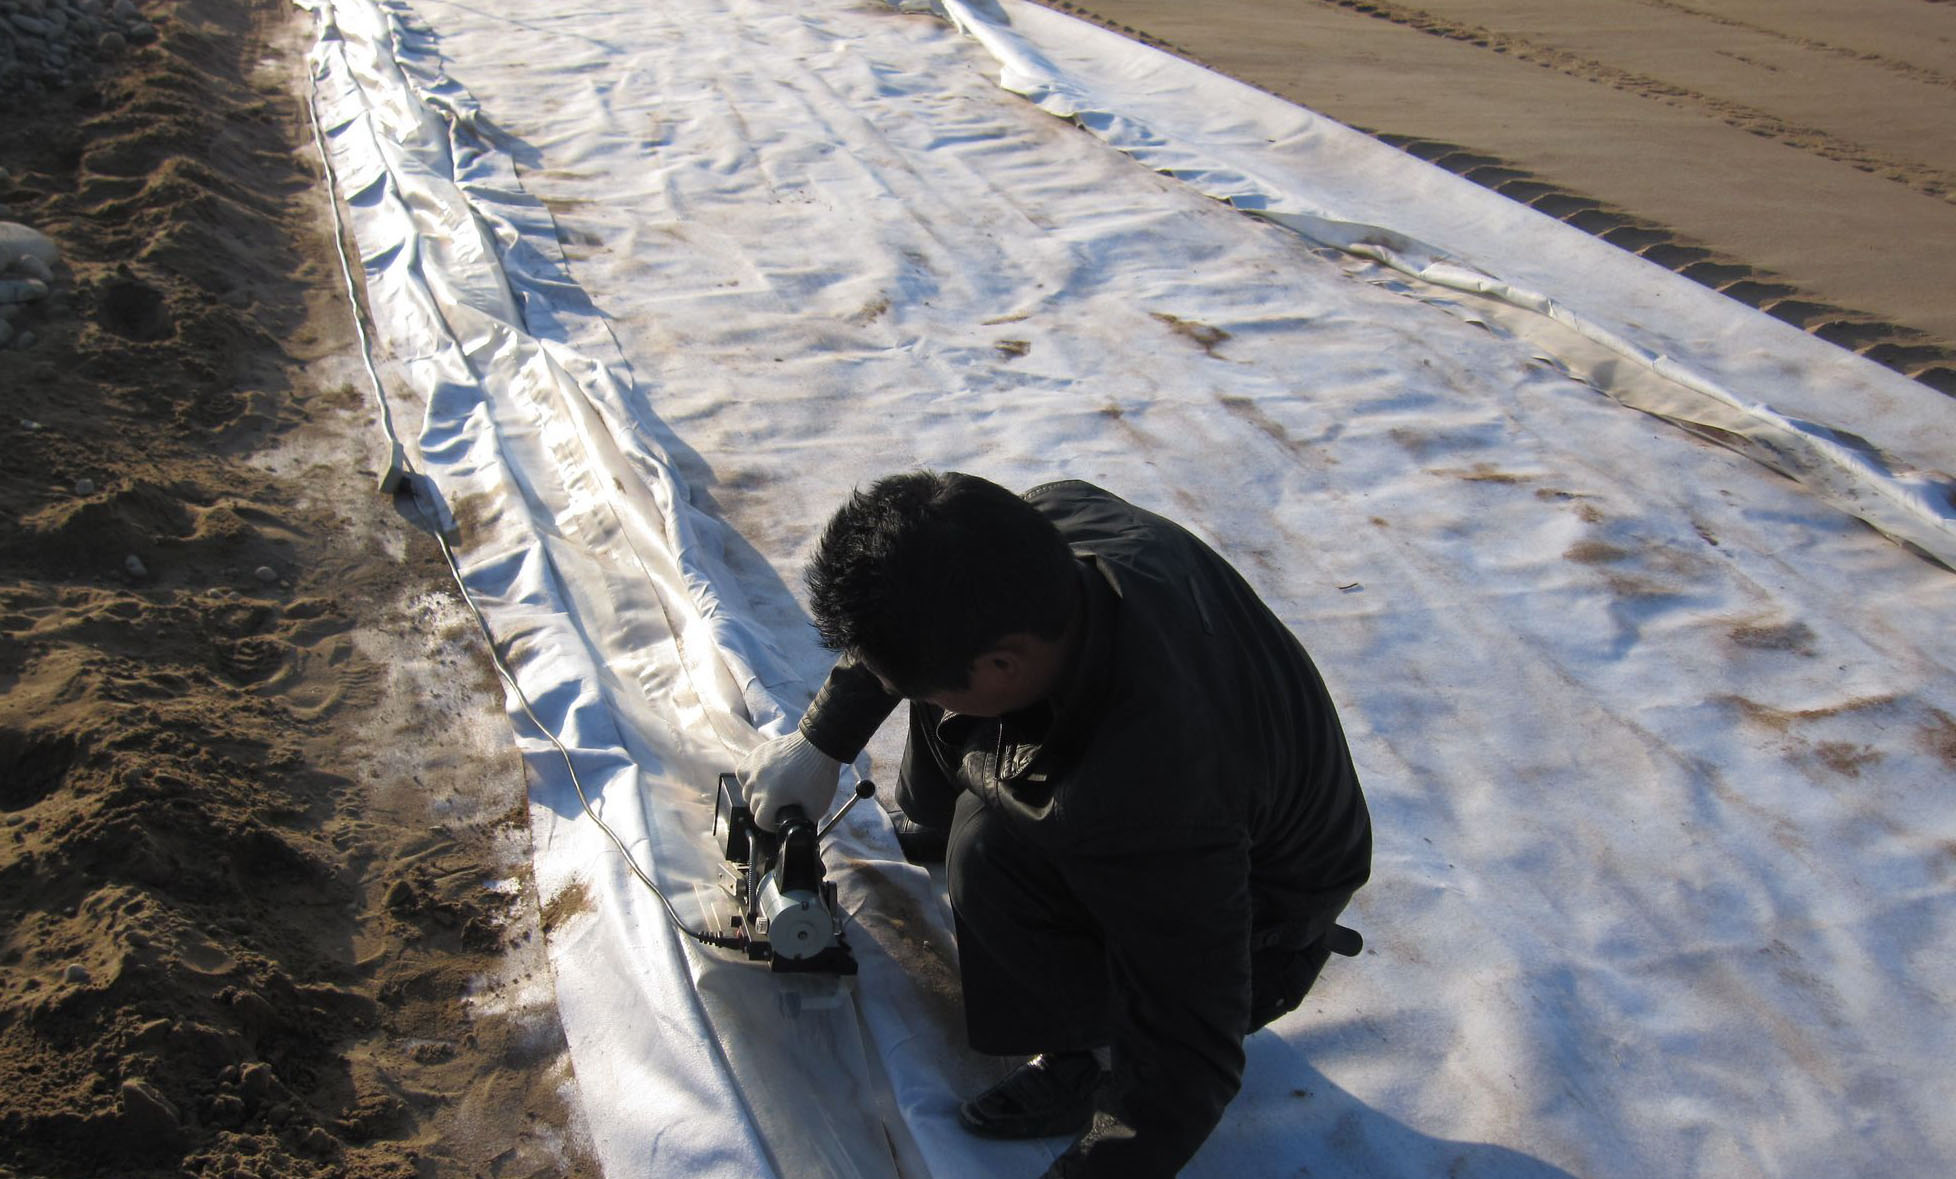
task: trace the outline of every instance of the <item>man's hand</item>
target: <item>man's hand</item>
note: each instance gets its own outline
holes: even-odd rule
[[[842,764],[811,745],[798,730],[760,744],[742,759],[736,772],[757,826],[772,833],[779,826],[776,817],[781,807],[799,806],[810,818],[818,821],[826,814],[836,791]]]

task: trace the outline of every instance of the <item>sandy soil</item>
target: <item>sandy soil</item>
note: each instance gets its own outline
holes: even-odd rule
[[[1350,124],[1943,390],[1956,395],[1956,305],[1949,276],[1956,271],[1956,5],[1942,0],[1275,0],[1049,0],[1054,6],[1125,31]]]
[[[64,247],[53,295],[15,323],[37,338],[0,359],[0,1175],[589,1175],[565,1101],[569,1081],[529,889],[523,780],[484,651],[432,542],[375,489],[374,440],[303,105],[302,16],[282,0],[166,0],[143,5],[161,40],[122,54],[98,80],[40,100],[0,123],[0,218],[36,226]]]

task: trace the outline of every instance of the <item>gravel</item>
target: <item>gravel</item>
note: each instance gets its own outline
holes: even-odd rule
[[[89,80],[103,63],[158,38],[156,30],[133,0],[115,0],[112,6],[99,0],[0,0],[0,99],[9,105]]]
[[[27,349],[36,341],[36,333],[15,323],[26,306],[47,299],[56,276],[54,266],[60,259],[58,244],[38,231],[16,222],[0,221],[0,348]],[[10,27],[11,16],[0,21],[0,27]]]

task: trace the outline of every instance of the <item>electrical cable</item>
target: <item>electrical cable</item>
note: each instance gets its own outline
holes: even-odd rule
[[[463,599],[483,635],[495,670],[529,721],[555,748],[563,761],[586,816],[610,839],[635,877],[661,902],[674,929],[705,946],[726,950],[747,951],[750,957],[754,946],[743,924],[738,935],[721,935],[691,928],[678,912],[667,895],[639,864],[626,844],[595,812],[568,748],[538,717],[505,661],[484,614],[464,580],[456,556],[439,521],[432,479],[411,470],[386,402],[384,386],[375,365],[363,315],[363,305],[346,246],[347,234],[338,201],[338,183],[319,123],[317,76],[308,68],[308,112],[315,148],[319,152],[338,256],[380,424],[390,447],[388,466],[380,480],[380,491],[398,496],[404,490],[414,499],[414,509],[434,536]],[[821,828],[824,834],[859,800],[875,789],[867,782],[859,782],[855,795]],[[774,1171],[783,1170],[772,1148],[762,1143]],[[726,1043],[716,1037],[713,1042],[727,1068]],[[886,1099],[890,1098],[886,1076],[882,1087]]]
[[[659,900],[675,928],[700,943],[717,948],[743,950],[749,945],[745,935],[722,935],[692,928],[681,916],[666,893],[638,863],[623,840],[596,814],[568,748],[536,715],[529,700],[505,662],[489,624],[463,578],[457,558],[440,525],[428,492],[421,486],[427,479],[409,468],[403,446],[394,427],[365,326],[362,303],[345,243],[346,234],[337,199],[337,181],[317,116],[317,80],[308,69],[308,112],[314,144],[322,163],[327,201],[332,217],[336,250],[380,424],[390,447],[389,465],[379,485],[384,493],[409,495],[416,511],[436,541],[463,600],[482,632],[493,666],[531,725],[555,747],[565,766],[584,811],[617,848],[631,872]]]
[[[690,928],[660,886],[640,866],[622,839],[596,814],[575,766],[570,750],[535,714],[528,699],[502,657],[485,617],[463,579],[453,550],[426,507],[419,486],[425,476],[409,473],[403,477],[416,508],[436,540],[465,603],[481,629],[494,667],[518,703],[525,717],[556,749],[563,761],[585,813],[617,847],[629,869],[661,903],[673,923],[680,931],[704,944],[721,948],[744,949],[748,943],[745,936],[718,935]]]

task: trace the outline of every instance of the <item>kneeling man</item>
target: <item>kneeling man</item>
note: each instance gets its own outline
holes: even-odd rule
[[[1301,644],[1223,559],[1183,528],[1083,481],[1048,483],[1021,496],[972,475],[922,472],[891,476],[856,494],[831,519],[807,574],[816,628],[840,658],[793,733],[758,747],[739,772],[760,821],[788,803],[822,814],[836,790],[840,764],[853,760],[900,701],[908,700],[908,737],[897,793],[907,851],[936,845],[946,857],[970,1043],[978,1052],[1030,1058],[994,1088],[963,1103],[959,1118],[972,1133],[1000,1137],[1079,1135],[1049,1176],[1174,1176],[1210,1133],[1242,1082],[1244,1037],[1300,1004],[1333,950],[1352,952],[1357,937],[1334,922],[1370,872],[1370,821],[1344,735],[1322,679]]]

